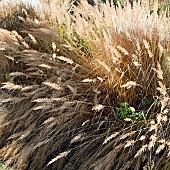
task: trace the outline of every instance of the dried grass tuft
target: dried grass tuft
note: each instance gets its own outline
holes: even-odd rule
[[[78,6],[70,6],[69,1],[53,1],[44,7],[46,11],[35,11],[31,8],[26,9],[24,5],[11,7],[4,6],[1,15],[0,23],[6,30],[2,30],[4,38],[2,42],[6,43],[7,47],[2,45],[1,50],[3,58],[12,63],[11,72],[6,82],[2,84],[1,90],[4,94],[2,102],[9,112],[0,124],[0,158],[8,164],[12,164],[16,170],[33,169],[98,169],[131,170],[168,168],[170,159],[169,119],[169,65],[168,61],[169,55],[169,18],[162,14],[158,15],[156,11],[151,13],[149,4],[133,4],[133,9],[129,3],[122,9],[121,7],[113,8],[107,3],[94,6],[90,6],[87,2],[82,0]],[[140,120],[119,119],[116,113],[116,108],[120,102],[128,102],[135,113],[142,110],[142,114],[151,115],[149,119],[145,118]],[[153,104],[147,106],[144,102],[154,100]],[[8,13],[3,13],[6,9]]]

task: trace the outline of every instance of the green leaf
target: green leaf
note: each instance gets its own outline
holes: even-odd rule
[[[123,108],[128,108],[129,106],[129,104],[125,102],[121,102],[123,103],[120,103],[120,107]]]

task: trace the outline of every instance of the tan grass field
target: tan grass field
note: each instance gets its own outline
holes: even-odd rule
[[[35,10],[33,7],[14,3],[6,5],[1,1],[0,18],[0,80],[1,84],[0,89],[2,96],[1,105],[8,111],[0,111],[0,161],[4,166],[18,170],[143,170],[170,170],[170,109],[169,105],[170,101],[170,30],[169,1],[142,1],[131,4],[123,0],[116,7],[109,3],[97,3],[93,6],[88,4],[86,0],[82,0],[77,6],[68,1],[51,0],[43,3],[43,8]]]

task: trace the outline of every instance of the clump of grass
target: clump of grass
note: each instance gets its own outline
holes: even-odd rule
[[[9,75],[13,75],[8,82],[3,83],[1,89],[6,97],[1,102],[13,106],[0,126],[0,157],[8,164],[13,164],[15,169],[107,169],[130,169],[139,170],[141,167],[147,169],[167,167],[170,159],[169,130],[169,58],[168,54],[169,46],[169,18],[162,14],[157,13],[157,3],[152,14],[149,4],[133,4],[133,9],[130,4],[116,9],[111,7],[109,3],[90,6],[87,2],[82,0],[78,7],[71,6],[71,14],[69,1],[53,1],[45,7],[46,11],[39,11],[39,17],[45,20],[46,24],[35,22],[31,19],[23,18],[23,25],[29,25],[28,29],[21,26],[21,30],[16,33],[18,47],[17,52],[12,48],[10,54],[7,58],[15,60],[14,65],[20,64],[16,71]],[[141,111],[144,116],[140,120],[140,115],[135,115]],[[136,120],[129,123],[129,118]],[[150,115],[149,119],[144,115]],[[133,108],[140,111],[135,112]],[[113,109],[117,107],[117,112]],[[119,106],[122,101],[123,105]]]
[[[16,31],[20,31],[22,29],[27,28],[28,30],[29,25],[26,25],[22,24],[22,18],[29,19],[31,17],[34,21],[34,19],[38,19],[38,15],[37,17],[36,12],[30,4],[25,5],[22,1],[19,3],[14,2],[16,1],[13,1],[9,2],[0,2],[0,8],[1,6],[0,13],[0,28],[6,29],[10,31],[14,30]]]
[[[157,15],[158,4],[155,4],[153,14],[150,13],[150,7],[147,3],[146,5],[135,4],[132,10],[130,4],[126,5],[123,9],[120,7],[116,10],[108,4],[101,4],[94,7],[85,2],[74,8],[74,16],[69,16],[67,11],[59,10],[65,18],[61,20],[59,16],[53,12],[53,15],[58,19],[53,22],[57,22],[57,26],[64,24],[67,41],[84,53],[81,64],[90,69],[91,76],[96,77],[101,77],[105,79],[105,87],[109,89],[111,96],[116,90],[117,100],[122,101],[126,101],[131,104],[141,103],[145,100],[153,100],[153,96],[157,96],[158,92],[155,87],[157,87],[157,80],[155,77],[155,69],[157,69],[159,63],[164,74],[164,80],[165,84],[168,84],[167,69],[167,56],[166,52],[169,47],[167,46],[169,39],[169,27],[168,23],[169,19],[164,14]]]

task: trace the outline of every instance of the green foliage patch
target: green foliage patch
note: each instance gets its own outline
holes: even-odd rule
[[[132,122],[137,121],[145,120],[151,117],[150,116],[149,114],[144,114],[144,112],[142,111],[135,111],[135,108],[130,106],[128,103],[124,102],[122,102],[119,107],[116,107],[116,113],[118,117],[118,118],[123,119],[130,119]]]

